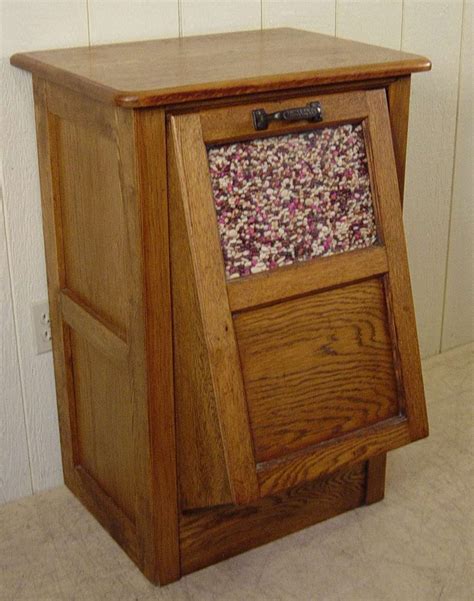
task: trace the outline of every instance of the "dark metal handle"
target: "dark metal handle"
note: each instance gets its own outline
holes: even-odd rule
[[[280,121],[291,122],[303,120],[314,122],[320,122],[323,118],[320,102],[315,101],[308,104],[307,106],[287,109],[281,111],[277,111],[273,113],[266,113],[265,109],[257,109],[252,111],[252,119],[255,130],[266,130],[271,121]]]

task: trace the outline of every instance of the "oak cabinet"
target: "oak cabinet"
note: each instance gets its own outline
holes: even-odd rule
[[[300,31],[283,29],[14,55],[12,63],[33,72],[44,225],[63,463],[66,483],[154,583],[166,584],[185,574],[298,529],[383,497],[386,452],[426,436],[428,431],[401,211],[411,72],[429,70],[428,59]]]

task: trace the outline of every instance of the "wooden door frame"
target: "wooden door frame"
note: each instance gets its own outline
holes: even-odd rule
[[[222,427],[223,422],[248,424],[242,380],[238,368],[237,346],[232,326],[231,307],[250,308],[242,299],[238,290],[242,287],[250,297],[255,282],[261,281],[257,301],[252,297],[250,305],[281,300],[281,293],[291,291],[297,296],[312,285],[326,289],[332,285],[357,281],[357,268],[361,278],[384,276],[387,294],[393,344],[395,366],[402,394],[400,401],[406,413],[323,444],[256,466],[260,495],[267,495],[338,470],[355,460],[365,460],[427,435],[427,423],[406,252],[404,240],[400,198],[386,97],[383,89],[327,95],[322,100],[325,120],[317,126],[324,127],[346,122],[363,122],[381,245],[353,253],[309,261],[307,265],[288,267],[228,283],[226,279],[217,228],[211,226],[215,219],[205,146],[261,137],[263,132],[255,132],[251,118],[252,105],[215,108],[171,117],[170,124],[175,164],[179,174],[181,202],[188,213],[187,232],[191,242],[196,285],[203,288],[200,298],[208,348],[233,349],[228,358],[239,400],[229,413],[228,401],[216,391],[216,402],[227,459],[241,456],[241,442],[234,436],[227,438],[227,433],[233,428]],[[309,130],[308,123],[274,123],[262,135],[266,136]],[[266,102],[264,108],[269,112],[295,106],[293,98]],[[245,473],[254,483],[249,455],[252,443],[246,433],[245,470],[240,474],[245,478]],[[318,267],[324,263],[330,285],[322,278],[318,280]],[[313,96],[298,99],[298,104],[319,99]],[[222,346],[222,330],[230,342]],[[299,281],[306,274],[310,276],[302,285]],[[345,268],[337,271],[340,262]]]

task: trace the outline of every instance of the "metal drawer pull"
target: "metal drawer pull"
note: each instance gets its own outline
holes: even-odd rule
[[[291,122],[303,120],[314,122],[320,122],[323,118],[320,102],[316,101],[317,102],[310,102],[307,106],[287,109],[270,113],[266,113],[265,109],[257,109],[252,111],[252,119],[255,130],[266,130],[271,121],[280,121]]]

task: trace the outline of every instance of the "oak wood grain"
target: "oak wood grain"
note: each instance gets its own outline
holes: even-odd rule
[[[130,245],[136,259],[130,279],[136,294],[131,316],[135,335],[135,347],[131,344],[132,375],[137,394],[136,460],[138,475],[137,522],[143,569],[148,578],[163,585],[179,578],[178,503],[175,414],[173,379],[173,344],[169,245],[166,140],[165,113],[161,110],[133,112],[117,109],[117,121],[122,124],[120,148],[127,148],[127,175],[124,179],[124,188],[137,191],[136,204],[132,193],[128,204],[134,226],[130,233]]]
[[[41,82],[42,93],[38,103],[38,127],[48,143],[49,164],[40,164],[50,190],[44,215],[48,230],[53,228],[57,255],[47,254],[54,289],[51,294],[54,315],[61,329],[54,349],[58,380],[65,392],[57,395],[61,414],[67,411],[67,418],[61,421],[66,482],[152,581],[164,584],[179,577],[179,563],[173,391],[172,386],[171,305],[170,299],[166,191],[166,164],[164,113],[143,114],[145,125],[133,112],[96,103],[62,88]],[[64,322],[55,314],[61,296]]]
[[[83,506],[87,508],[98,521],[112,536],[115,540],[126,552],[135,564],[139,564],[140,549],[137,534],[136,525],[122,510],[111,496],[107,494],[104,490],[90,474],[82,466],[78,465],[75,469],[75,488],[72,490]]]
[[[81,95],[60,85],[48,81],[47,90],[47,94],[48,112],[59,117],[64,120],[81,124],[87,124],[94,127],[95,131],[115,142],[116,125],[115,112],[110,107],[103,103]]]
[[[75,478],[75,466],[71,420],[73,409],[69,401],[72,391],[72,384],[69,360],[69,337],[61,317],[59,302],[59,294],[65,283],[64,256],[63,251],[61,213],[58,201],[57,178],[57,161],[55,140],[57,131],[57,119],[47,111],[47,86],[44,81],[34,76],[33,83],[38,156],[42,207],[43,231],[45,246],[49,305],[51,322],[53,355],[63,468],[65,482],[73,489]]]
[[[257,462],[267,461],[389,418],[398,414],[397,386],[393,366],[392,343],[388,329],[384,287],[380,280],[375,279],[347,286],[236,315],[234,321],[242,366]]]
[[[385,87],[387,95],[395,159],[397,170],[400,199],[403,208],[407,145],[411,79],[409,75],[387,83]],[[368,460],[367,477],[367,503],[376,502],[384,498],[386,465],[387,461],[386,453]]]
[[[106,135],[90,121],[82,122],[59,118],[57,132],[58,158],[57,166],[61,213],[65,268],[65,286],[82,299],[105,320],[113,324],[120,332],[125,333],[128,323],[128,290],[125,265],[129,259],[127,246],[126,223],[122,205],[117,142]],[[105,107],[112,113],[111,107]]]
[[[431,68],[424,58],[295,30],[276,30],[16,55],[11,62],[43,74],[50,84],[34,76],[34,84],[48,280],[65,481],[152,581],[166,584],[189,572],[348,509],[383,498],[386,451],[427,434],[398,190],[403,184],[410,72]],[[364,121],[381,246],[328,258],[226,284],[206,162],[205,144],[255,136],[249,116],[253,107],[273,110],[321,95],[327,123]],[[347,380],[353,372],[357,399],[339,396],[349,388],[345,380],[334,394],[326,392],[338,381],[337,360],[345,358]],[[272,124],[266,135],[308,128],[306,124]],[[173,105],[168,133],[165,109],[127,110]],[[260,384],[243,387],[241,368]],[[333,380],[321,376],[321,366],[335,365]],[[292,369],[310,374],[289,385]],[[275,381],[272,391],[262,376],[267,369]],[[316,393],[329,398],[314,403]]]
[[[318,478],[336,471],[356,461],[362,461],[407,444],[411,441],[407,420],[403,417],[395,417],[374,425],[317,445],[276,460],[262,463],[257,466],[260,489],[262,496],[266,495],[295,486],[302,482]]]
[[[309,482],[291,490],[272,495],[244,507],[226,506],[205,511],[189,512],[182,515],[180,522],[181,562],[183,575],[189,573],[255,547],[266,543],[361,505],[364,501],[366,473],[365,464],[361,463],[328,477]]]
[[[100,46],[17,54],[10,59],[12,64],[86,95],[107,102],[129,107],[155,106],[198,99],[228,96],[234,94],[243,95],[270,90],[294,89],[311,85],[404,75],[412,72],[429,70],[431,65],[427,58],[296,29],[270,29],[264,30]]]
[[[383,331],[378,356],[372,356],[372,366],[362,365],[371,375],[365,383],[365,391],[376,395],[369,400],[373,412],[366,404],[358,415],[355,402],[338,423],[335,417],[339,408],[337,391],[331,391],[321,407],[323,414],[313,418],[318,406],[310,398],[310,391],[318,388],[316,361],[312,364],[312,353],[304,353],[311,344],[307,331],[312,331],[310,325],[305,328],[304,311],[296,312],[297,332],[306,341],[299,346],[297,337],[280,340],[287,328],[277,327],[273,336],[262,330],[260,325],[243,332],[249,337],[240,348],[247,400],[251,419],[250,425],[259,468],[259,481],[263,470],[270,470],[267,484],[260,487],[261,494],[268,494],[285,485],[287,474],[280,479],[276,465],[277,458],[290,461],[296,479],[291,481],[292,485],[358,459],[361,452],[366,459],[409,441],[406,419],[397,431],[392,429],[394,418],[407,412],[405,379],[410,377],[399,361],[398,336],[400,327],[409,337],[413,325],[401,323],[402,315],[392,313],[393,297],[401,294],[400,282],[393,288],[392,279],[401,276],[404,282],[408,272],[407,260],[399,246],[402,226],[394,158],[384,89],[326,96],[326,105],[334,122],[351,120],[351,114],[363,122],[380,242],[392,257],[384,263],[382,273],[389,267],[389,273],[377,283],[378,332]],[[211,273],[222,269],[220,252],[216,243],[209,247],[207,239],[216,237],[215,213],[212,209],[212,197],[203,142],[238,138],[250,134],[249,107],[231,107],[202,111],[198,114],[181,114],[172,118],[189,129],[195,128],[195,133],[187,139],[189,148],[195,148],[194,154],[183,155],[182,164],[177,164],[177,169],[182,171],[182,179],[195,191],[200,187],[201,203],[195,202],[196,209],[207,225],[207,235],[201,234],[199,247],[208,247],[207,256],[218,252],[220,260],[213,270],[203,267],[210,264],[209,258],[196,265],[194,276],[214,298],[223,280],[211,279]],[[252,320],[266,312],[271,313],[270,326],[278,324],[278,311],[285,307],[284,298],[272,297],[270,303],[277,304],[256,309],[247,307],[243,313],[236,312],[234,323],[240,346],[239,323],[252,324]],[[356,273],[345,268],[338,281],[334,282],[346,305],[350,303]],[[381,426],[369,446],[364,447],[361,435],[371,436],[369,429],[377,423]],[[368,313],[365,300],[359,304],[358,316],[353,323],[364,323],[364,316]],[[302,307],[315,301],[307,297],[288,302]],[[291,125],[276,123],[272,132],[291,131]],[[249,292],[255,280],[258,298],[259,278],[249,277],[245,284]],[[321,455],[321,448],[330,439],[330,453]],[[324,286],[324,275],[331,275],[329,271],[321,276],[319,289],[331,288],[331,284]],[[196,228],[188,227],[188,234],[197,242]],[[302,364],[307,377],[303,378],[294,366]],[[349,373],[355,363],[349,359],[343,371]],[[326,432],[316,430],[324,419],[328,427]],[[380,398],[385,394],[384,409],[378,414]],[[379,386],[372,386],[379,376],[387,377]],[[312,428],[307,427],[307,415],[313,415]],[[257,354],[266,344],[272,352]],[[410,402],[424,404],[423,398],[418,396]],[[309,310],[308,325],[316,320]],[[417,422],[420,414],[414,411],[411,419]],[[349,262],[349,258],[338,255],[335,259]],[[393,245],[393,230],[397,230],[397,242]],[[390,265],[396,263],[398,271],[390,272]],[[398,202],[398,214],[392,210],[394,202]],[[318,465],[314,459],[321,456],[325,459]],[[276,275],[268,278],[274,283],[279,279]],[[381,256],[366,254],[367,260]],[[298,265],[288,268],[287,272],[298,269]],[[273,381],[271,373],[281,374]],[[201,154],[202,159],[196,160],[196,153]],[[197,231],[206,229],[201,224]],[[226,315],[219,318],[224,323]],[[298,374],[291,379],[292,372]]]
[[[383,274],[388,271],[388,266],[385,248],[377,246],[368,248],[316,259],[242,278],[227,283],[227,289],[231,311],[237,312],[291,298],[305,295],[312,292],[338,286],[347,282],[360,280]]]
[[[183,207],[180,201],[179,183],[177,179],[176,160],[173,145],[169,150],[170,235],[174,333],[174,369],[180,502],[181,510],[232,503],[232,498],[228,476],[210,364],[206,344],[206,337],[202,320],[190,248],[188,240]]]
[[[62,200],[59,182],[61,151],[58,143],[59,137],[60,117],[48,111],[49,85],[42,80],[34,77],[33,81],[42,202],[43,228],[45,240],[48,288],[53,337],[53,353],[64,477],[66,484],[99,521],[114,537],[134,561],[138,562],[138,547],[135,524],[119,506],[87,472],[78,465],[81,455],[78,424],[75,403],[75,384],[73,376],[73,361],[70,329],[61,318],[60,295],[66,284],[66,265],[64,249],[64,234],[61,205]],[[121,505],[126,507],[130,511],[129,499],[122,490],[123,495]],[[115,485],[119,487],[120,476],[116,476]]]
[[[266,137],[271,135],[302,131],[320,127],[326,127],[344,122],[360,122],[368,115],[368,109],[365,92],[356,90],[349,93],[328,94],[320,97],[317,95],[294,98],[272,99],[256,103],[218,108],[204,108],[200,112],[201,126],[205,143],[210,145],[222,142],[230,142],[241,139],[249,139]],[[270,122],[266,131],[256,131],[252,119],[252,110],[264,108],[268,113],[306,105],[315,101],[320,101],[324,120],[319,123],[309,123],[303,120],[294,122],[276,121]]]
[[[403,205],[404,186],[405,180],[405,168],[407,145],[410,94],[411,82],[411,76],[405,76],[388,85],[387,90],[388,106],[390,119],[395,160],[396,164],[399,188],[401,200]]]
[[[384,92],[380,89],[367,92],[370,110],[368,120],[371,142],[371,151],[369,157],[375,182],[376,197],[382,237],[386,247],[390,271],[386,277],[387,299],[394,343],[394,359],[401,378],[400,402],[407,417],[411,435],[413,440],[428,436],[428,426],[415,317],[409,272],[400,198],[393,146],[391,138],[385,134],[390,128],[390,121]]]
[[[387,455],[385,452],[380,455],[373,457],[367,461],[367,479],[365,501],[366,504],[372,504],[380,501],[384,498]]]
[[[124,365],[113,362],[77,331],[71,330],[71,345],[74,380],[74,404],[79,453],[77,464],[83,467],[122,510],[133,523],[135,519],[135,489],[130,484],[130,475],[134,473],[134,462],[133,441],[130,435],[130,428],[133,418],[133,403],[130,379]]]
[[[126,342],[109,327],[89,308],[81,303],[73,294],[66,290],[60,291],[60,307],[63,320],[71,327],[83,335],[97,348],[104,354],[115,361],[126,363],[128,358],[128,346]]]
[[[200,309],[200,316],[203,325],[209,364],[214,390],[232,497],[235,503],[246,503],[259,497],[255,471],[255,463],[248,422],[248,416],[237,348],[226,290],[224,267],[211,197],[211,186],[207,171],[207,159],[198,115],[184,115],[171,119],[171,141],[173,148],[177,181],[183,212],[194,274],[194,283]]]

